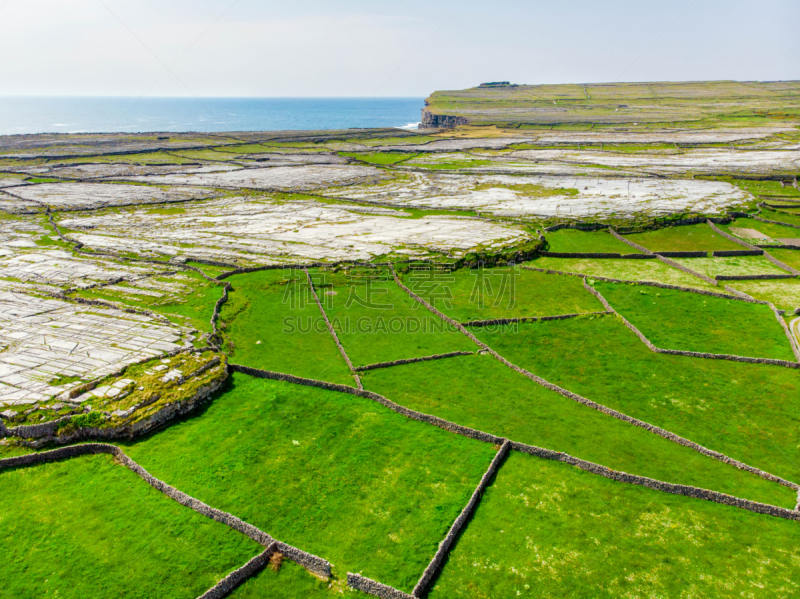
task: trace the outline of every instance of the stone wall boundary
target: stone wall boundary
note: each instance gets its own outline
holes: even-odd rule
[[[320,301],[313,284],[312,278],[308,270],[304,268],[309,288],[323,318],[326,324],[327,328],[356,382],[358,388],[363,389],[360,379],[354,367],[338,337]]]
[[[521,265],[522,269],[544,272],[548,274],[554,274],[584,278],[605,282],[636,285],[641,285],[681,291],[732,300],[745,301],[752,303],[768,304],[768,302],[738,295],[740,293],[733,290],[729,291],[730,295],[706,290],[679,286],[650,281],[639,281],[623,280],[606,277],[561,271],[542,269],[525,265]]]
[[[800,225],[795,224],[791,223],[787,223],[782,221],[778,221],[770,219],[766,219],[755,215],[750,215],[750,218],[763,222],[771,224],[775,224],[792,228],[800,228]]]
[[[598,311],[600,312],[577,313],[571,314],[540,316],[542,317],[526,317],[512,318],[492,319],[480,321],[472,321],[459,323],[465,327],[478,327],[504,325],[518,323],[524,323],[541,321],[562,320],[587,316],[597,316],[610,314],[608,311]]]
[[[365,577],[359,574],[351,573],[347,573],[347,585],[352,589],[384,599],[417,599],[417,598],[390,586],[381,583]]]
[[[545,257],[567,258],[586,259],[654,259],[654,256],[647,254],[630,254],[608,253],[592,253],[558,252],[540,251],[538,255]]]
[[[180,504],[229,527],[247,536],[267,549],[272,543],[278,543],[279,551],[284,545],[256,527],[226,512],[213,508],[154,477],[137,463],[131,459],[118,446],[102,443],[89,443],[59,448],[54,450],[2,459],[0,459],[0,470],[25,467],[58,461],[86,455],[108,454],[114,456],[117,462],[134,472],[151,486]],[[331,564],[325,560],[295,548],[295,554],[302,554],[306,563],[296,562],[313,573],[326,578],[331,577]],[[290,553],[283,553],[290,559],[294,560]]]
[[[715,275],[715,280],[720,281],[764,280],[771,280],[790,279],[797,278],[797,275],[791,274],[759,274],[755,275]]]
[[[764,257],[780,268],[789,272],[795,275],[800,275],[800,271],[797,270],[771,256],[768,252],[734,236],[718,228],[714,223],[709,220],[707,224],[717,233],[731,241],[751,250],[762,250]]]
[[[712,255],[714,257],[724,257],[745,256],[764,255],[764,249],[754,249],[752,250],[715,250]]]
[[[784,360],[765,358],[756,358],[725,354],[717,354],[679,350],[658,348],[636,327],[623,316],[617,312],[617,316],[626,327],[630,330],[652,351],[656,353],[710,359],[716,359],[740,362],[775,365],[790,368],[800,369],[800,353],[788,328],[784,325],[784,331],[788,338],[793,352],[798,361],[794,362]],[[591,291],[610,311],[615,311],[597,290]],[[784,324],[774,305],[767,302],[762,302],[770,307],[780,322]],[[589,291],[591,287],[584,280],[584,285]]]
[[[372,364],[364,366],[355,367],[355,372],[360,372],[384,368],[407,364],[443,359],[454,357],[470,355],[474,355],[475,352],[461,351],[447,353],[415,358],[403,359],[392,361]]]
[[[310,268],[334,268],[346,265],[352,266],[375,267],[386,267],[390,263],[368,263],[358,260],[343,260],[333,263],[318,262],[304,263],[286,263],[265,265],[250,267],[238,267],[228,272],[222,273],[215,278],[219,281],[238,274],[246,274],[268,270],[278,270],[282,269],[295,270],[304,270]]]
[[[796,360],[800,363],[800,345],[792,333],[790,328],[783,318],[781,314],[773,304],[769,303],[770,308],[771,308],[776,319],[783,329],[789,341]]]
[[[606,228],[606,226],[598,223],[558,223],[560,224],[553,225],[544,229],[544,233],[557,231],[563,229],[572,229],[584,231],[594,231]]]
[[[608,231],[618,240],[636,249],[645,254],[655,254],[651,250],[632,241],[617,233],[612,227],[608,227]]]
[[[350,394],[375,401],[394,411],[411,419],[428,423],[453,433],[495,445],[510,443],[510,449],[552,460],[560,461],[615,480],[632,484],[642,484],[635,480],[652,481],[658,485],[643,485],[658,490],[674,494],[680,494],[700,499],[714,501],[709,494],[739,499],[733,496],[686,485],[677,485],[635,475],[629,475],[556,451],[516,442],[481,431],[473,429],[401,406],[376,393],[336,384],[235,365],[231,365],[232,369],[252,376],[317,387]],[[735,467],[758,475],[762,478],[800,492],[800,486],[794,483],[757,469],[705,448],[652,425],[639,421],[642,427],[658,434],[658,430],[664,433],[660,435]],[[720,502],[751,511],[786,517],[787,509],[742,499],[742,503]],[[751,509],[752,505],[759,505],[786,511],[780,514]],[[691,492],[676,492],[676,489],[696,490]],[[800,511],[790,518],[800,520]],[[665,490],[671,485],[674,490]],[[626,416],[631,421],[636,420]],[[586,464],[592,468],[585,468]]]
[[[440,543],[437,551],[412,592],[412,596],[419,597],[424,595],[441,567],[449,552],[451,547],[474,512],[483,494],[510,451],[511,445],[510,441],[504,440],[467,504],[455,520],[444,539]]]
[[[658,256],[670,258],[689,258],[708,257],[708,251],[668,251],[666,252],[653,252]]]
[[[718,492],[691,486],[669,483],[650,478],[614,470],[604,466],[574,457],[570,455],[520,443],[512,442],[513,449],[520,452],[546,459],[563,462],[593,474],[599,475],[614,481],[641,486],[666,493],[700,499],[743,509],[753,512],[793,520],[800,520],[800,512],[780,507],[744,499]]]
[[[237,587],[247,580],[261,571],[268,564],[271,557],[277,550],[277,545],[274,541],[261,553],[250,560],[243,566],[231,572],[210,589],[201,595],[198,599],[222,599],[227,596]]]
[[[716,281],[705,275],[697,272],[665,256],[668,253],[655,253],[657,259],[672,267],[698,278],[712,285],[716,285]],[[643,246],[631,241],[618,233],[611,227],[607,228],[615,238],[639,250],[652,255],[654,253]]]
[[[689,448],[709,457],[757,475],[765,479],[782,485],[800,492],[800,485],[746,464],[698,444],[664,429],[638,419],[588,399],[555,385],[536,375],[511,363],[487,345],[479,340],[457,322],[450,319],[402,284],[392,269],[395,281],[403,290],[432,312],[457,327],[464,334],[506,366],[546,388],[572,400],[592,408],[605,414],[646,430],[652,433]]]

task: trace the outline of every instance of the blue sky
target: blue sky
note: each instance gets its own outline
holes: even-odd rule
[[[0,95],[247,96],[424,96],[437,89],[461,89],[492,79],[528,83],[728,79],[800,79],[800,0],[677,0],[670,2],[561,0],[544,2],[458,0],[428,1],[294,0],[290,2],[235,0],[0,0]]]

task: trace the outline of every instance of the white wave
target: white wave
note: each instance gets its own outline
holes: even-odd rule
[[[395,128],[402,129],[418,129],[421,122],[417,122],[413,123],[409,123],[405,126],[397,127]]]

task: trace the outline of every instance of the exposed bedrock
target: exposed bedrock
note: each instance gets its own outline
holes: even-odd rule
[[[453,128],[460,125],[467,125],[468,121],[465,117],[434,114],[423,108],[420,128]]]

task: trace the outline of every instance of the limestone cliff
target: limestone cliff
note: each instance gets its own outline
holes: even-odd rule
[[[430,112],[427,108],[423,108],[420,128],[452,128],[460,125],[464,125],[468,124],[468,120],[462,116],[441,115]]]

